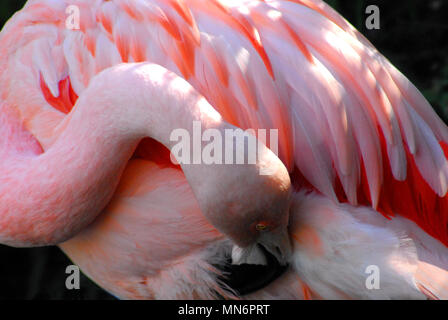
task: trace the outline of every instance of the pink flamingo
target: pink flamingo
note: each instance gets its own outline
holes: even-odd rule
[[[207,298],[233,295],[219,286],[218,271],[214,268],[231,254],[228,237],[252,254],[255,242],[262,242],[281,259],[287,257],[288,241],[277,231],[275,241],[260,229],[285,225],[286,216],[288,180],[273,154],[266,152],[267,161],[278,165],[277,174],[270,178],[258,178],[253,167],[240,169],[215,168],[211,170],[182,167],[189,184],[180,170],[169,163],[169,152],[153,140],[140,140],[143,132],[168,146],[168,130],[193,120],[195,107],[205,125],[279,129],[279,156],[289,171],[296,192],[292,198],[290,233],[294,248],[288,272],[266,288],[245,298],[262,298],[447,298],[448,130],[416,88],[337,13],[318,0],[236,1],[201,0],[105,1],[65,1],[33,0],[6,25],[0,36],[0,94],[3,121],[2,152],[0,237],[2,242],[14,245],[53,244],[78,235],[59,245],[85,272],[102,286],[121,298]],[[141,111],[151,107],[141,102],[150,97],[179,112],[167,116],[160,110],[153,119]],[[365,287],[366,268],[373,265],[381,270],[381,290],[372,290]],[[67,5],[75,5],[80,11],[80,30],[66,29]],[[226,206],[236,201],[241,224],[230,217]],[[117,64],[150,61],[176,73],[178,77],[154,65]],[[158,82],[151,69],[167,75],[170,80]],[[208,103],[193,104],[204,97],[227,122],[223,122]],[[204,178],[211,193],[201,193],[200,183]],[[36,158],[49,161],[43,165],[30,166]],[[235,197],[232,187],[249,196]],[[147,128],[151,121],[156,124],[148,134]],[[252,184],[238,183],[245,176]],[[173,89],[172,81],[183,84]],[[45,211],[48,204],[57,211]],[[276,210],[264,210],[262,204]],[[285,253],[275,253],[279,246]]]

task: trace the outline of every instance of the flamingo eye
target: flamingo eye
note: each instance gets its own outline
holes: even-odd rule
[[[256,224],[256,227],[255,227],[257,231],[266,231],[268,229],[268,225],[264,223],[260,223]]]

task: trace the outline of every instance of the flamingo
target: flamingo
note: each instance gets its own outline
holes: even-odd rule
[[[95,281],[119,298],[206,298],[238,296],[220,280],[218,268],[232,255],[236,263],[264,260],[253,248],[260,241],[280,260],[290,262],[287,272],[265,288],[242,298],[447,298],[448,130],[419,91],[340,15],[320,0],[264,0],[223,1],[215,0],[65,1],[33,0],[8,22],[0,34],[0,94],[3,131],[2,138],[2,211],[0,227],[1,242],[18,246],[57,244]],[[253,167],[200,169],[173,166],[169,160],[167,131],[175,126],[157,124],[143,112],[148,90],[153,92],[151,100],[166,99],[179,112],[177,121],[184,124],[193,119],[196,106],[206,125],[247,128],[278,128],[280,164],[272,153],[265,151],[266,162],[278,169],[273,177],[255,176]],[[67,202],[53,214],[35,209],[46,206],[53,195],[72,195],[66,184],[75,180],[81,188],[75,201]],[[365,287],[365,269],[372,264],[381,270],[381,290],[372,290]],[[294,249],[291,255],[283,233],[265,237],[264,229],[281,230],[286,224],[285,208],[289,208],[289,235]],[[72,4],[79,9],[80,29],[66,29],[66,8]],[[242,206],[241,229],[227,209],[235,200]],[[40,178],[49,173],[55,186],[49,195]],[[154,74],[168,75],[154,95]],[[52,165],[29,167],[29,163],[45,157]],[[87,174],[74,170],[87,167],[86,159],[98,162]],[[146,132],[130,142],[128,134],[136,129]],[[101,181],[100,172],[111,171],[113,176]],[[232,189],[243,190],[246,198],[229,193]],[[109,155],[101,158],[105,147],[114,148]],[[27,200],[35,189],[39,188],[33,203]],[[199,190],[201,180],[207,180],[207,189]],[[153,121],[155,130],[148,133],[147,124]],[[80,144],[66,145],[70,136]],[[295,191],[289,198],[289,178]],[[254,239],[253,226],[261,226]],[[276,210],[262,210],[260,203]],[[183,87],[182,94],[168,95]],[[183,85],[169,87],[173,81]],[[48,213],[43,216],[27,212]]]

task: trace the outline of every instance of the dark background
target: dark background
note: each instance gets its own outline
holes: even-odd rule
[[[376,0],[326,0],[360,31],[401,71],[419,88],[440,116],[446,121],[448,116],[448,0],[402,0],[398,1]],[[72,262],[57,248],[15,249],[0,245],[0,299],[111,299],[112,297],[99,288],[83,275],[81,279],[81,289],[70,291],[65,288],[65,268]],[[365,25],[365,8],[372,4],[377,5],[380,9],[381,26],[380,30],[366,30]],[[12,14],[23,6],[25,0],[1,0],[0,9],[0,29]]]

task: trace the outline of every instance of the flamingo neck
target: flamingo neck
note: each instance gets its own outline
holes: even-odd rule
[[[231,126],[224,122],[216,111],[185,81],[159,66],[148,64],[128,64],[113,67],[104,71],[91,80],[90,85],[80,97],[75,107],[58,128],[60,134],[46,152],[36,157],[27,157],[5,160],[0,177],[0,243],[16,246],[32,246],[56,244],[65,241],[76,234],[93,220],[105,207],[112,197],[125,167],[140,140],[148,136],[157,140],[170,149],[173,144],[169,136],[174,129],[181,128],[191,131],[194,121],[199,121],[204,128],[217,128],[223,130]],[[197,175],[203,166],[187,166],[183,168],[187,178]],[[189,181],[194,190],[198,190],[195,185],[202,183],[207,178],[202,175],[201,179]],[[213,175],[213,168],[209,168],[206,174]]]

